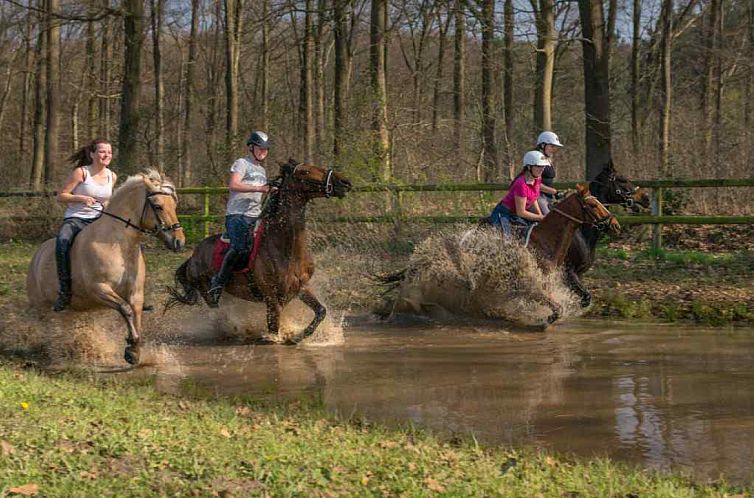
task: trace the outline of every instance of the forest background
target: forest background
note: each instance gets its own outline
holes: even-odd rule
[[[754,72],[754,2],[747,0],[500,0],[180,0],[88,0],[1,0],[0,17],[0,190],[56,189],[69,170],[64,158],[95,136],[113,141],[116,172],[131,173],[150,165],[165,171],[181,186],[223,185],[231,161],[243,153],[243,141],[252,129],[268,130],[273,142],[271,160],[284,162],[289,156],[341,168],[357,183],[416,183],[507,182],[541,129],[554,129],[566,145],[556,159],[559,180],[592,179],[610,158],[631,179],[752,177]],[[752,213],[751,189],[695,190],[693,209],[700,212]]]

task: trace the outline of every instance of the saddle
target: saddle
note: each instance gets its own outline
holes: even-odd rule
[[[255,228],[253,234],[253,242],[252,249],[249,254],[248,262],[241,268],[234,270],[234,273],[247,273],[254,265],[261,243],[262,236],[264,232],[265,225],[265,221],[260,221]],[[219,272],[226,253],[230,247],[230,240],[224,232],[216,241],[213,249],[212,258],[212,268],[215,273]]]

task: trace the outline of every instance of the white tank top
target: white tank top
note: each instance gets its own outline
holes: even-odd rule
[[[84,174],[84,181],[80,183],[70,192],[75,195],[85,195],[95,198],[98,202],[89,207],[84,203],[69,203],[65,213],[64,218],[73,218],[93,219],[99,217],[104,209],[104,205],[110,200],[113,190],[112,174],[111,170],[107,169],[107,182],[103,185],[98,184],[93,180],[91,172],[88,166],[82,166]]]

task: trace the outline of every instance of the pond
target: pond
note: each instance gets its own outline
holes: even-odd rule
[[[561,324],[546,333],[518,333],[502,331],[489,324],[438,326],[426,324],[388,324],[358,318],[346,326],[344,344],[333,347],[309,347],[214,345],[171,346],[180,367],[157,372],[157,385],[160,390],[175,391],[185,379],[221,394],[250,394],[288,398],[310,393],[322,399],[328,409],[345,416],[359,416],[389,424],[410,423],[448,435],[472,435],[485,445],[532,446],[589,457],[604,456],[650,468],[686,472],[700,479],[717,479],[722,473],[732,483],[752,483],[754,474],[754,329],[709,329],[692,327],[583,321]]]

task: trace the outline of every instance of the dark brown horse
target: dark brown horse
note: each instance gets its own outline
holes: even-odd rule
[[[574,235],[572,242],[565,260],[566,281],[571,289],[581,297],[581,306],[586,307],[591,304],[591,295],[581,282],[581,277],[594,263],[596,245],[604,231],[590,224],[584,224]],[[646,192],[635,185],[626,177],[617,172],[611,160],[594,180],[589,183],[590,192],[605,205],[621,205],[626,208],[636,210],[649,207],[650,201],[649,196]]]
[[[310,164],[298,163],[291,159],[287,164],[281,164],[281,175],[270,183],[278,184],[278,190],[271,194],[261,216],[265,226],[258,253],[253,266],[247,273],[236,273],[231,281],[225,288],[225,292],[248,301],[265,303],[267,310],[267,326],[269,335],[277,335],[281,311],[296,296],[314,311],[315,316],[303,332],[289,340],[288,344],[295,344],[313,333],[326,314],[326,309],[307,285],[315,270],[313,258],[309,250],[305,215],[308,202],[317,197],[344,197],[352,187],[348,179],[331,169],[324,169]],[[212,264],[213,250],[219,234],[207,238],[197,245],[192,256],[176,270],[175,279],[178,288],[168,288],[172,297],[166,304],[166,309],[175,304],[197,304],[199,295],[207,302],[211,278],[214,272]]]

